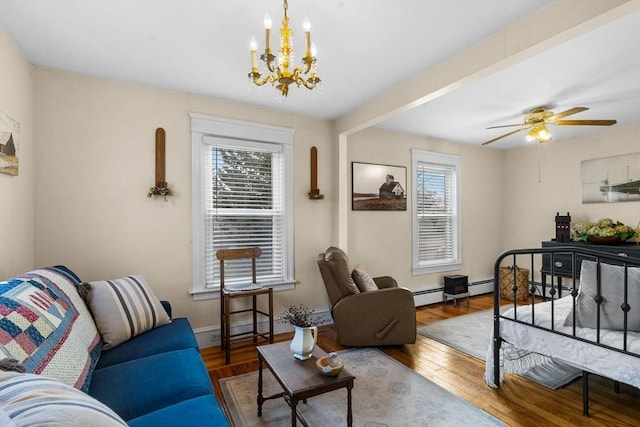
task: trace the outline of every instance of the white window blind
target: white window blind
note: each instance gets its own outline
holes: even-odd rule
[[[459,269],[461,265],[459,199],[459,157],[414,150],[412,154],[413,160],[413,174],[415,185],[413,229],[414,229],[413,268],[414,273],[426,273]]]
[[[244,148],[219,145],[205,147],[205,202],[206,216],[205,231],[206,287],[219,287],[219,263],[215,255],[218,249],[240,248],[257,246],[261,248],[262,254],[257,260],[257,274],[259,283],[285,281],[284,218],[284,208],[283,157],[278,145],[265,145],[253,144],[256,148]],[[247,261],[231,261],[225,263],[225,283],[234,283],[251,281],[251,263]]]
[[[259,247],[263,254],[257,258],[257,279],[260,284],[283,290],[294,289],[293,218],[293,129],[198,114],[190,112],[191,124],[192,171],[192,213],[193,277],[191,293],[195,301],[219,297],[219,261],[215,254],[220,249]],[[251,260],[225,260],[225,283],[245,283],[251,280]]]

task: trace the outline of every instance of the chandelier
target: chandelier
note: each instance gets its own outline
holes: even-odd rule
[[[275,86],[283,96],[287,97],[290,84],[302,85],[312,91],[320,82],[320,78],[316,74],[316,52],[315,45],[311,43],[309,19],[305,17],[303,21],[303,26],[305,34],[305,55],[302,59],[303,67],[297,67],[290,69],[294,62],[294,54],[292,40],[293,31],[288,27],[289,19],[287,15],[288,1],[284,0],[283,4],[284,14],[280,31],[280,49],[277,57],[271,52],[271,28],[272,24],[271,17],[266,13],[264,23],[266,36],[264,53],[260,57],[261,63],[265,65],[270,74],[264,76],[258,71],[257,48],[257,41],[254,35],[250,43],[251,48],[252,68],[248,75],[250,80],[257,86],[262,86],[268,82]]]

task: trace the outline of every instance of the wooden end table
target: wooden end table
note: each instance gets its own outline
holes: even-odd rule
[[[325,352],[316,346],[310,359],[300,360],[294,358],[290,349],[290,342],[281,342],[257,347],[259,366],[257,406],[258,404],[258,416],[262,416],[262,403],[267,400],[283,397],[290,407],[292,412],[291,416],[292,426],[296,427],[298,418],[303,425],[308,427],[307,423],[297,409],[297,404],[301,400],[306,403],[306,399],[311,397],[342,388],[347,388],[347,425],[352,427],[352,401],[351,392],[355,377],[344,368],[338,376],[332,377],[323,375],[316,365],[316,360],[321,357],[326,356]],[[264,363],[283,388],[283,392],[265,397],[263,395],[263,367]]]

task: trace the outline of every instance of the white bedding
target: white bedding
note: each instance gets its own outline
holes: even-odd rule
[[[545,356],[564,361],[578,368],[640,388],[640,357],[635,357],[570,338],[507,320],[500,319],[500,334],[504,341],[501,350],[502,360],[501,367],[509,373],[522,373],[532,366],[532,363],[544,363]],[[572,326],[563,326],[564,321],[572,306],[572,297],[568,296],[554,301],[554,329],[570,335],[574,332]],[[535,324],[549,328],[551,324],[551,301],[535,304]],[[622,331],[600,330],[600,343],[621,349],[623,345]],[[494,383],[493,330],[492,331],[486,361],[485,381],[492,387],[498,386]],[[627,351],[640,355],[640,333],[630,331],[627,336]],[[517,320],[531,322],[531,306],[519,306],[517,310]],[[596,329],[576,328],[576,336],[594,341],[596,340]],[[503,315],[513,318],[513,307]]]

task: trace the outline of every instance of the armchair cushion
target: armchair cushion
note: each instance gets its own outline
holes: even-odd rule
[[[365,270],[363,266],[358,263],[354,268],[351,275],[361,293],[362,292],[377,290],[378,288],[376,283],[369,273]]]
[[[360,291],[351,276],[351,272],[347,255],[340,249],[335,247],[329,247],[325,253],[325,260],[327,263],[336,283],[344,296],[354,294],[358,294]]]

